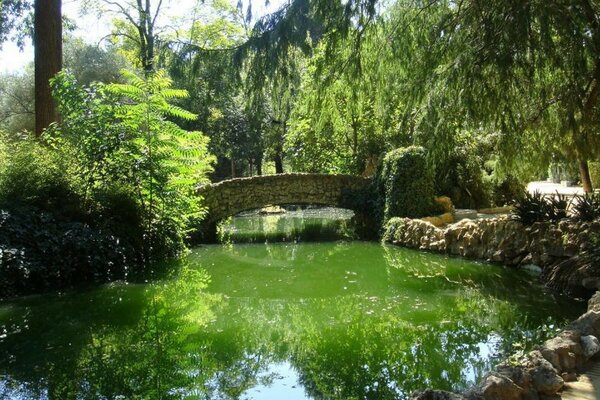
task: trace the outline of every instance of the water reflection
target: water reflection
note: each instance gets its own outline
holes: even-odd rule
[[[276,242],[296,242],[333,241],[341,239],[357,239],[353,217],[355,213],[350,210],[330,207],[315,207],[301,208],[296,205],[297,209],[285,210],[277,207],[280,212],[269,214],[261,214],[259,210],[242,213],[224,222],[220,228],[220,241],[224,243],[253,243]]]
[[[112,285],[90,292],[22,299],[0,307],[0,397],[14,399],[247,399],[311,398],[316,399],[398,399],[425,385],[445,389],[463,388],[491,368],[497,351],[552,316],[551,323],[574,317],[583,307],[575,302],[560,309],[528,278],[509,270],[369,243],[339,243],[206,246],[190,254],[178,277],[155,285]]]

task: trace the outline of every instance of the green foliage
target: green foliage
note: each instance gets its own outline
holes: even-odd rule
[[[513,204],[513,217],[525,225],[530,225],[536,222],[543,222],[547,220],[549,206],[543,194],[538,191],[532,193],[525,191],[522,196],[516,199]]]
[[[572,201],[568,197],[557,192],[555,195],[545,195],[537,191],[533,193],[525,191],[513,202],[513,218],[526,225],[530,225],[536,222],[558,222],[563,219],[568,218],[568,214]]]
[[[434,199],[434,190],[431,170],[427,162],[425,150],[420,147],[413,146],[394,150],[386,154],[376,177],[379,195],[384,202],[383,222],[393,217],[404,217],[417,218],[429,215],[435,210]]]
[[[129,237],[112,228],[125,225],[114,223],[110,219],[122,215],[112,208],[110,217],[84,209],[83,198],[79,181],[72,170],[77,161],[69,152],[60,152],[35,140],[26,138],[15,140],[3,135],[0,144],[0,152],[3,162],[0,166],[0,297],[11,296],[67,288],[77,285],[127,278],[135,271],[137,246],[132,244]],[[140,224],[134,224],[130,229],[140,228]]]
[[[600,193],[593,193],[591,194],[586,194],[583,196],[577,196],[573,201],[573,213],[576,220],[588,222],[600,218]]]
[[[494,205],[501,206],[510,204],[520,196],[525,190],[525,186],[519,179],[512,175],[508,175],[498,183],[493,184],[492,191],[492,197]]]
[[[173,254],[181,249],[191,221],[203,217],[199,198],[195,194],[195,186],[206,180],[206,176],[210,171],[213,158],[207,151],[208,140],[202,133],[185,131],[166,117],[188,120],[194,119],[195,115],[170,102],[188,95],[185,91],[171,88],[171,81],[164,72],[159,71],[146,78],[142,78],[130,72],[124,71],[123,76],[127,83],[105,85],[97,84],[82,90],[72,76],[61,73],[54,82],[55,90],[65,122],[51,136],[63,148],[69,147],[78,153],[77,175],[81,178],[86,202],[98,204],[98,199],[118,192],[133,201],[138,210],[134,215],[141,215],[143,240],[137,240],[148,245],[146,257],[160,259]]]
[[[146,78],[140,78],[131,73],[123,73],[128,84],[95,84],[87,88],[80,87],[71,74],[61,73],[52,81],[63,120],[45,133],[43,144],[36,140],[3,137],[0,143],[0,209],[3,213],[0,241],[0,272],[4,271],[1,290],[14,289],[10,294],[28,291],[63,288],[86,282],[102,282],[115,279],[124,279],[150,273],[155,267],[150,263],[178,254],[182,249],[192,222],[202,217],[201,199],[195,193],[196,184],[206,181],[213,158],[207,151],[208,139],[199,132],[187,132],[166,118],[195,118],[192,114],[170,102],[185,96],[185,91],[172,89],[170,80],[162,71]]]
[[[64,68],[74,75],[77,81],[81,85],[87,86],[95,82],[99,82],[108,83],[121,81],[122,77],[119,71],[130,66],[122,55],[118,53],[118,49],[114,46],[102,47],[96,44],[87,44],[80,38],[68,36],[64,39],[63,48],[63,60]]]
[[[165,233],[174,228],[178,235],[185,235],[190,220],[202,218],[200,199],[195,193],[195,189],[198,184],[206,181],[206,174],[211,171],[212,156],[207,151],[208,140],[200,131],[188,132],[166,118],[171,117],[187,120],[193,120],[197,116],[169,102],[175,99],[187,97],[187,91],[171,89],[172,82],[163,71],[159,71],[146,78],[142,78],[130,72],[123,71],[126,84],[113,84],[106,86],[109,92],[122,98],[122,102],[115,107],[115,115],[128,134],[129,149],[129,160],[132,164],[134,181],[132,188],[139,200],[145,217],[146,230],[150,237],[164,237]]]
[[[444,160],[436,165],[435,182],[435,193],[441,195],[445,195],[451,198],[454,205],[459,208],[479,209],[489,205],[489,194],[484,179],[481,161],[474,155],[463,151],[457,150],[450,155]]]
[[[33,130],[35,125],[34,110],[34,79],[32,66],[28,66],[18,73],[8,73],[0,75],[0,129],[13,134],[21,133],[25,130]]]
[[[557,222],[568,217],[568,212],[572,201],[567,195],[561,194],[557,191],[555,195],[548,196],[546,197],[548,204],[548,219],[552,222]]]
[[[0,138],[1,145],[4,154],[3,161],[0,165],[0,209],[16,206],[30,206],[49,211],[58,209],[66,214],[78,208],[79,196],[75,192],[67,172],[69,168],[69,161],[51,149],[30,138],[11,139],[4,133]]]

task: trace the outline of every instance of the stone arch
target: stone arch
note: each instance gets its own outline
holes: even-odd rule
[[[351,175],[290,173],[286,174],[268,175],[233,179],[202,186],[198,190],[198,194],[204,198],[203,204],[207,207],[208,212],[200,228],[200,234],[203,242],[216,242],[216,226],[220,220],[236,214],[243,211],[260,208],[271,205],[310,204],[330,206],[353,209],[356,213],[358,210],[347,200],[366,192],[372,180],[371,178]]]

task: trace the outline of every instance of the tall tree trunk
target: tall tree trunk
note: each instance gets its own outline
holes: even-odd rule
[[[261,176],[262,174],[262,155],[261,153],[261,157],[257,158],[256,161],[256,169],[257,175]]]
[[[235,178],[235,162],[232,156],[231,161],[231,178]]]
[[[35,72],[35,130],[37,137],[53,122],[58,121],[58,114],[55,102],[53,100],[49,81],[62,69],[62,31],[61,8],[61,0],[36,0],[34,7],[34,50]]]
[[[284,172],[283,168],[283,164],[281,152],[279,151],[277,151],[274,158],[275,166],[275,170],[276,174],[281,174]]]
[[[585,193],[589,193],[593,191],[592,183],[589,171],[589,169],[587,160],[579,158],[578,162],[579,166],[580,177],[582,184],[583,189]]]

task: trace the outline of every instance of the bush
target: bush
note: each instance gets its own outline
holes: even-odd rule
[[[513,218],[519,221],[525,225],[530,225],[536,222],[543,222],[548,220],[548,215],[549,205],[544,195],[537,191],[533,193],[525,192],[513,202]]]
[[[183,249],[190,221],[203,215],[195,189],[197,183],[205,180],[213,159],[207,152],[207,138],[199,132],[187,132],[166,118],[192,119],[196,116],[168,103],[171,99],[185,96],[185,92],[170,88],[171,82],[165,74],[158,72],[146,80],[130,73],[125,76],[130,84],[97,86],[85,89],[78,86],[72,77],[61,72],[53,82],[63,120],[47,131],[42,138],[44,145],[33,139],[9,140],[0,136],[0,297],[9,295],[72,287],[83,283],[104,282],[152,272],[154,262],[174,256]]]
[[[600,194],[596,193],[586,194],[583,196],[577,196],[574,201],[573,208],[573,213],[576,220],[589,222],[594,220],[600,218]]]
[[[489,191],[483,177],[483,171],[476,156],[470,155],[465,151],[456,151],[440,164],[436,165],[435,182],[435,190],[436,194],[443,195],[450,197],[454,205],[459,208],[469,208],[476,209],[489,206],[490,202],[489,195]]]
[[[500,183],[493,185],[492,190],[492,201],[495,206],[502,206],[506,205],[511,204],[522,195],[526,188],[524,184],[515,177],[510,175],[503,179]]]
[[[61,213],[81,215],[80,209],[81,198],[76,192],[74,182],[70,181],[68,154],[60,154],[30,138],[20,138],[12,141],[7,135],[0,135],[4,156],[0,169],[0,208],[18,206],[29,206],[36,207],[42,210],[55,210],[60,209]]]
[[[567,196],[558,193],[551,195],[544,195],[537,191],[533,193],[524,192],[514,201],[513,218],[521,222],[526,225],[530,225],[536,222],[557,222],[568,217],[568,211],[572,203]]]
[[[402,217],[417,218],[429,215],[436,212],[437,208],[434,203],[434,196],[433,175],[427,163],[425,150],[420,147],[412,146],[393,150],[385,155],[376,177],[379,195],[383,203],[383,220],[386,221],[393,217]]]

